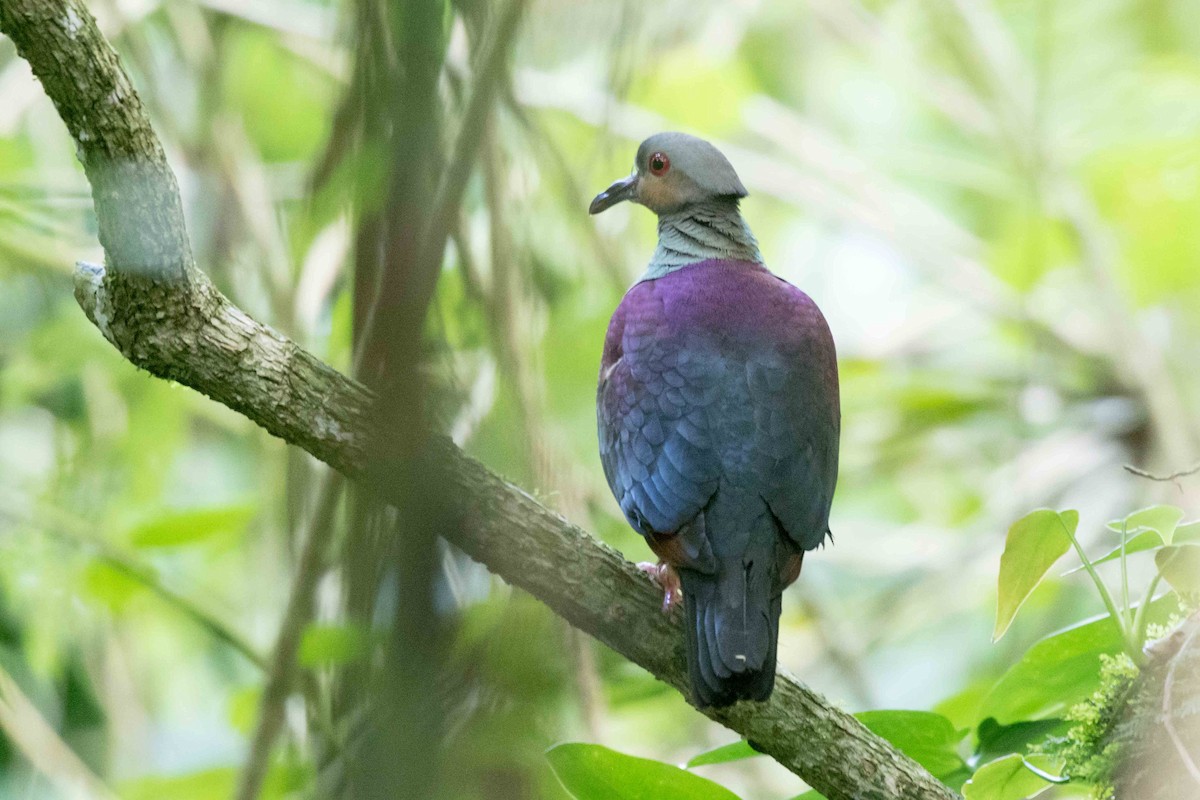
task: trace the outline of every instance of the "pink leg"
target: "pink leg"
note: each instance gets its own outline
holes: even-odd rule
[[[637,564],[638,569],[645,573],[664,590],[664,596],[662,607],[664,614],[682,603],[682,594],[679,576],[670,564],[661,561],[657,563],[641,562]]]

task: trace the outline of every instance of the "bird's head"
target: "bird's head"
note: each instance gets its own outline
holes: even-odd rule
[[[675,212],[691,204],[722,199],[735,200],[746,196],[747,192],[727,158],[713,145],[697,137],[677,132],[663,132],[650,137],[641,143],[636,156],[634,172],[629,176],[615,182],[592,201],[588,212],[595,215],[624,200],[636,202],[661,215]]]

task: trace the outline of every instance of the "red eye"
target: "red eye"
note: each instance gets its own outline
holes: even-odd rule
[[[648,162],[651,173],[657,176],[661,176],[667,173],[670,168],[670,160],[666,154],[662,152],[655,152],[650,158]]]

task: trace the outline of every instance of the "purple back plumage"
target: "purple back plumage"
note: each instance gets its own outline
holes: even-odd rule
[[[682,578],[689,643],[689,668],[700,705],[724,705],[741,698],[766,699],[772,689],[781,592],[798,567],[798,557],[824,541],[836,478],[840,418],[835,348],[825,320],[811,298],[754,262],[708,259],[632,286],[612,317],[603,354],[598,395],[598,421],[601,457],[610,487],[630,524],[648,537],[673,537],[672,559]]]

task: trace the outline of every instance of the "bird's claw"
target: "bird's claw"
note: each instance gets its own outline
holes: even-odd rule
[[[637,568],[648,575],[653,581],[663,589],[664,593],[662,608],[663,613],[669,613],[671,609],[682,604],[682,592],[679,576],[670,564],[663,562],[638,562]]]

